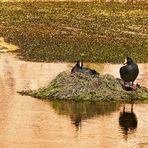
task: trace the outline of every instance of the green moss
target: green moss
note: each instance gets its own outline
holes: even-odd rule
[[[85,100],[94,101],[118,101],[122,100],[130,102],[131,101],[139,101],[148,100],[148,89],[137,85],[137,89],[134,91],[124,91],[119,80],[115,79],[112,75],[99,75],[101,76],[95,75],[96,76],[87,75],[79,73],[71,74],[67,72],[61,72],[47,87],[36,90],[30,91],[32,90],[20,92],[22,93],[21,94],[29,95],[37,98],[48,99],[76,100],[79,101]]]

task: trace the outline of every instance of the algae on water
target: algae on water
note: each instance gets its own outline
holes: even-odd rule
[[[99,100],[97,101],[103,100],[107,101],[128,100],[148,100],[148,90],[147,88],[141,87],[138,85],[136,90],[134,91],[127,91],[123,90],[121,83],[115,78],[113,76],[108,74],[104,75],[89,75],[78,73],[71,74],[68,72],[62,72],[46,87],[35,90],[22,91],[21,94],[29,95],[37,98],[46,99],[53,99],[82,100],[91,100],[89,101],[95,100]]]

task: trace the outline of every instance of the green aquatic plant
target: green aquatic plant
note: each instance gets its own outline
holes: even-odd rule
[[[36,61],[46,61],[50,62],[57,61],[62,61],[73,62],[81,58],[89,62],[104,62],[121,63],[127,55],[133,57],[138,62],[148,62],[147,41],[148,36],[147,34],[148,30],[147,26],[148,22],[147,15],[148,17],[148,4],[142,3],[127,4],[127,5],[120,3],[110,3],[88,2],[40,2],[35,1],[31,2],[10,2],[0,3],[0,35],[13,44],[19,46],[19,51],[18,55],[25,60]]]

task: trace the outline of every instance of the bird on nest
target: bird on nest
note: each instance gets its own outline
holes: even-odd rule
[[[71,73],[75,73],[78,72],[91,75],[99,75],[99,73],[95,70],[93,70],[89,68],[84,68],[83,65],[83,61],[81,60],[82,61],[78,60],[75,66],[72,68]]]

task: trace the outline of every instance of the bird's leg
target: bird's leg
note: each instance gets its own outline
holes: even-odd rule
[[[125,112],[125,103],[123,106],[123,112]]]
[[[133,102],[131,105],[131,114],[133,111]]]
[[[135,90],[133,81],[132,84],[132,91]]]
[[[123,88],[125,89],[125,82],[124,80]]]

